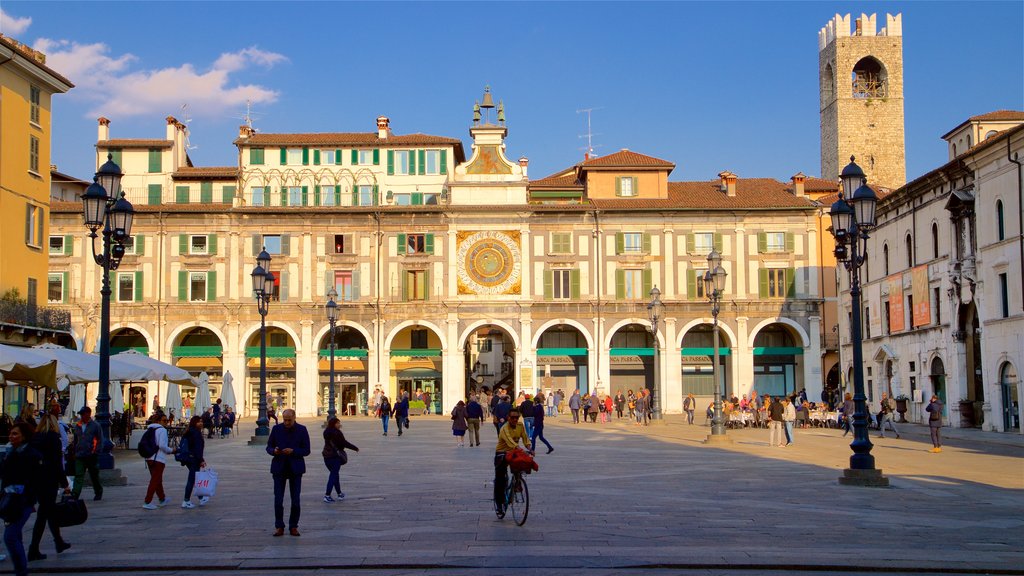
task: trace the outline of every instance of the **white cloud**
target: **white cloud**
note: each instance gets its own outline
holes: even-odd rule
[[[31,17],[19,18],[12,16],[0,9],[0,33],[9,36],[22,34],[28,29],[32,22]]]
[[[76,86],[71,95],[99,102],[86,113],[89,118],[100,115],[116,118],[146,115],[160,115],[175,112],[186,102],[193,116],[213,116],[237,108],[248,100],[257,103],[268,103],[277,100],[278,92],[256,84],[241,84],[235,77],[254,65],[265,69],[288,60],[285,56],[251,47],[232,53],[222,53],[207,70],[202,71],[190,63],[167,68],[131,71],[129,67],[139,59],[130,53],[112,57],[108,46],[102,43],[88,44],[40,39],[35,47],[47,53],[47,64],[69,78]]]

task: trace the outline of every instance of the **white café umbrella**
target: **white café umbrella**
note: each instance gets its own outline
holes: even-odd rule
[[[86,394],[86,383],[78,383],[70,386],[69,393],[69,402],[65,414],[65,420],[70,422],[77,414],[80,409],[85,406]]]
[[[176,420],[183,417],[181,392],[179,386],[172,382],[168,387],[166,400],[164,405],[165,413],[169,416],[172,411]]]
[[[99,356],[70,349],[51,344],[44,344],[32,348],[33,351],[56,360],[57,364],[57,378],[64,377],[71,383],[86,382],[97,382],[99,378]],[[109,380],[145,381],[156,379],[151,377],[151,372],[145,368],[122,362],[111,357],[109,367]]]
[[[40,386],[57,389],[57,363],[54,359],[28,348],[9,346],[0,344],[0,372],[6,381],[21,382],[31,382]]]
[[[125,413],[123,391],[123,385],[121,381],[110,381],[109,393],[110,397],[109,409],[110,413],[118,412]]]
[[[196,396],[194,406],[195,414],[202,415],[211,405],[211,401],[209,389],[209,376],[205,371],[200,374],[198,380]]]
[[[134,365],[149,370],[152,376],[149,380],[161,380],[181,384],[195,384],[196,380],[185,370],[159,360],[152,358],[133,349],[131,349],[112,356],[111,359]]]
[[[238,408],[232,384],[233,382],[233,376],[229,371],[225,371],[223,378],[223,383],[221,397],[223,404],[231,407],[233,411],[237,412]]]

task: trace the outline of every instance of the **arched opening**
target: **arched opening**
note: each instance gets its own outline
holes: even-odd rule
[[[359,411],[365,411],[366,407],[368,374],[368,342],[360,331],[349,326],[337,325],[334,334],[334,355],[335,405],[337,414],[354,415]],[[327,415],[330,403],[331,353],[331,334],[329,330],[321,339],[318,349],[318,371],[319,377],[318,402],[318,415]]]
[[[279,327],[266,326],[266,399],[268,408],[273,407],[279,416],[284,408],[296,408],[296,354],[295,343],[290,334]],[[248,389],[246,408],[247,413],[255,415],[258,411],[259,400],[261,363],[260,352],[260,333],[258,329],[247,341],[245,351],[246,358]]]
[[[1004,217],[1003,204],[1001,200],[996,200],[996,216],[997,236],[997,240],[1005,240],[1004,225]]]
[[[575,326],[560,324],[546,329],[539,338],[537,350],[537,379],[545,393],[549,391],[562,391],[562,397],[567,398],[578,388],[581,395],[589,393],[588,359],[589,353],[586,338]]]
[[[825,387],[823,392],[822,399],[831,407],[840,394],[841,386],[840,378],[841,373],[839,364],[837,362],[829,371],[826,376],[825,383]],[[816,399],[811,398],[810,401],[815,401]]]
[[[693,327],[683,336],[681,350],[682,362],[682,397],[692,393],[696,396],[712,397],[715,393],[714,366],[714,337],[713,324],[701,324]],[[733,380],[730,373],[728,358],[731,354],[732,343],[725,331],[719,330],[719,347],[718,386],[725,399],[736,393],[736,387],[730,384]]]
[[[610,367],[610,380],[608,390],[621,391],[632,390],[636,393],[647,387],[653,395],[655,386],[654,375],[655,340],[647,326],[639,324],[631,324],[620,327],[612,336],[609,353]],[[604,394],[609,391],[598,389],[595,393]]]
[[[852,94],[854,98],[883,98],[887,96],[887,77],[885,69],[879,61],[873,57],[868,56],[857,62],[852,71]]]
[[[998,131],[992,130],[990,131],[989,131],[985,134],[985,138],[986,140],[998,134]]]
[[[504,329],[493,325],[486,325],[471,332],[464,343],[464,353],[466,381],[465,386],[465,397],[482,389],[492,390],[502,388],[511,393],[514,399],[516,357],[517,353],[513,339]],[[530,389],[526,392],[533,394],[535,390]]]
[[[1016,369],[1012,363],[1006,362],[1001,367],[999,373],[999,380],[1002,399],[1003,415],[1003,426],[1005,431],[1020,431],[1019,396],[1018,379]]]
[[[788,325],[780,323],[772,323],[762,328],[755,336],[753,353],[754,357],[754,387],[759,395],[767,394],[777,396],[789,395],[803,388],[803,347],[798,345],[798,340]]]
[[[959,328],[962,335],[966,354],[967,373],[966,392],[968,402],[960,404],[961,414],[961,424],[975,427],[983,425],[983,413],[981,409],[985,399],[985,394],[983,382],[983,358],[981,354],[981,343],[980,326],[976,304],[972,301],[969,305],[961,308]]]
[[[189,372],[192,376],[197,378],[205,371],[209,377],[211,399],[219,398],[223,378],[223,344],[217,334],[205,327],[194,327],[183,332],[176,338],[176,342],[172,347],[172,363],[177,366]],[[191,416],[196,397],[196,391],[194,387],[185,386],[180,389],[182,397],[182,416]]]
[[[134,350],[144,355],[149,355],[149,343],[145,336],[137,330],[130,328],[121,328],[112,332],[110,339],[110,353],[113,355],[130,350]],[[148,387],[146,382],[140,383],[127,383],[127,393],[123,395],[127,408],[134,418],[144,418],[146,414]]]
[[[402,393],[410,394],[410,414],[433,413],[442,413],[443,373],[442,342],[439,335],[426,326],[407,326],[397,333],[391,343],[389,389],[395,391],[395,398]]]
[[[935,357],[931,364],[929,372],[929,378],[932,389],[932,393],[936,395],[942,401],[945,413],[946,409],[946,401],[947,397],[946,388],[946,375],[943,361],[940,357]],[[924,401],[928,398],[922,398]]]
[[[912,235],[908,233],[905,238],[905,244],[907,264],[908,269],[914,267],[914,257],[913,242]]]
[[[889,396],[893,396],[893,387],[892,385],[895,373],[894,363],[892,359],[886,359],[884,366],[884,390]]]
[[[888,276],[890,272],[889,265],[889,250],[887,244],[883,244],[883,265],[884,275]]]
[[[835,76],[834,69],[831,63],[827,63],[822,73],[821,82],[821,107],[823,108],[830,104],[835,99]]]
[[[973,138],[971,134],[968,134],[967,137],[967,147],[970,148],[973,146]]]
[[[933,258],[939,258],[939,236],[938,227],[937,223],[933,223],[931,228],[932,240]]]

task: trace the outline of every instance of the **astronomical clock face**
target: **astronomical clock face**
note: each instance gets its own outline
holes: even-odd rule
[[[502,231],[459,232],[457,253],[458,271],[458,288],[460,294],[473,294],[490,295],[519,293],[521,280],[521,255],[519,247],[519,233]]]

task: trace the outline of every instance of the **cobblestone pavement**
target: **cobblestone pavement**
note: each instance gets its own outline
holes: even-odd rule
[[[64,532],[74,548],[58,557],[47,534],[43,549],[49,559],[31,563],[32,573],[182,573],[321,574],[359,568],[360,573],[469,575],[516,574],[652,574],[971,573],[1024,573],[1024,439],[1018,436],[952,430],[941,454],[930,454],[927,430],[910,424],[901,428],[902,439],[872,437],[877,464],[892,481],[889,489],[845,487],[836,482],[848,462],[850,438],[830,429],[798,430],[792,447],[767,447],[767,430],[729,431],[733,444],[712,447],[701,443],[709,428],[689,425],[671,415],[662,426],[636,427],[623,422],[571,425],[565,417],[549,419],[546,435],[557,450],[538,456],[540,471],[529,477],[531,511],[525,527],[496,519],[490,503],[495,433],[490,425],[482,430],[483,447],[455,447],[447,417],[416,417],[407,435],[382,437],[378,422],[364,418],[345,418],[346,437],[361,448],[341,471],[345,502],[322,504],[326,472],[319,457],[320,423],[308,420],[314,448],[303,483],[302,537],[273,538],[272,488],[266,451],[246,445],[248,435],[207,442],[207,460],[221,474],[217,496],[204,508],[180,509],[185,469],[172,464],[165,475],[173,504],[156,512],[141,509],[148,475],[136,453],[118,452],[118,465],[129,479],[128,487],[109,487],[102,502],[90,503],[90,521]],[[251,435],[251,421],[241,431]]]

